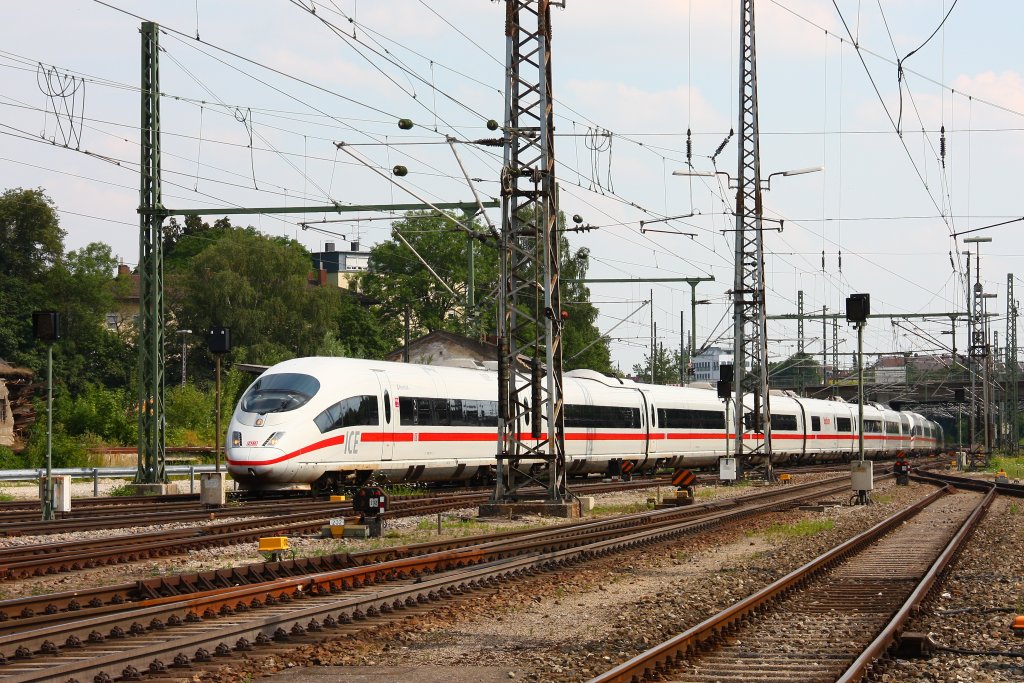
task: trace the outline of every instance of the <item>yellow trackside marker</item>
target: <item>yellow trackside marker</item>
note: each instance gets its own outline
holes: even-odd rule
[[[259,552],[280,552],[289,550],[289,543],[287,537],[265,537],[259,539]]]

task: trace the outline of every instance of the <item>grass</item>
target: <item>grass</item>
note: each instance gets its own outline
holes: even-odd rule
[[[1017,479],[1024,478],[1024,456],[1019,456],[1015,458],[1000,456],[991,458],[987,471],[995,473],[1003,469],[1011,479]]]
[[[136,491],[134,485],[130,483],[124,483],[109,490],[107,495],[111,496],[122,497],[132,496],[136,495]]]
[[[15,500],[15,496],[7,492],[3,489],[0,489],[0,502],[9,502]]]
[[[835,525],[834,520],[828,519],[821,519],[817,520],[804,520],[791,524],[774,524],[768,527],[762,534],[769,538],[798,538],[811,536],[826,531],[832,530]],[[749,536],[756,535],[752,532],[748,532]]]
[[[390,484],[383,487],[389,496],[422,496],[427,495],[431,492],[422,486],[406,484]]]
[[[442,517],[441,527],[442,531],[473,532],[487,530],[488,526],[472,518],[448,518]],[[419,531],[437,531],[437,523],[436,519],[421,519],[415,528]]]

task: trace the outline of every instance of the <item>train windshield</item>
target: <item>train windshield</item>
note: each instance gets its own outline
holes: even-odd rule
[[[241,405],[242,411],[261,414],[277,412],[285,412],[299,408],[310,400],[319,390],[320,384],[317,379],[309,375],[294,373],[278,373],[261,377],[249,388],[242,400]]]

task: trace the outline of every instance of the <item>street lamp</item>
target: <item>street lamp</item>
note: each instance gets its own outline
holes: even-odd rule
[[[186,382],[187,350],[186,340],[188,335],[192,333],[192,329],[178,329],[177,334],[181,336],[182,352],[181,379],[181,386],[185,386]]]

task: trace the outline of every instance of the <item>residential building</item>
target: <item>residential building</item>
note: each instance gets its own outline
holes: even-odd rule
[[[693,356],[692,360],[694,381],[711,382],[717,382],[720,378],[720,365],[733,363],[733,355],[731,351],[727,351],[717,347],[710,347]]]
[[[370,251],[361,250],[359,241],[345,242],[349,247],[348,251],[336,251],[336,244],[332,242],[325,243],[324,251],[312,253],[311,257],[314,274],[310,282],[324,286],[328,285],[349,290],[354,275],[367,270],[369,266]]]

